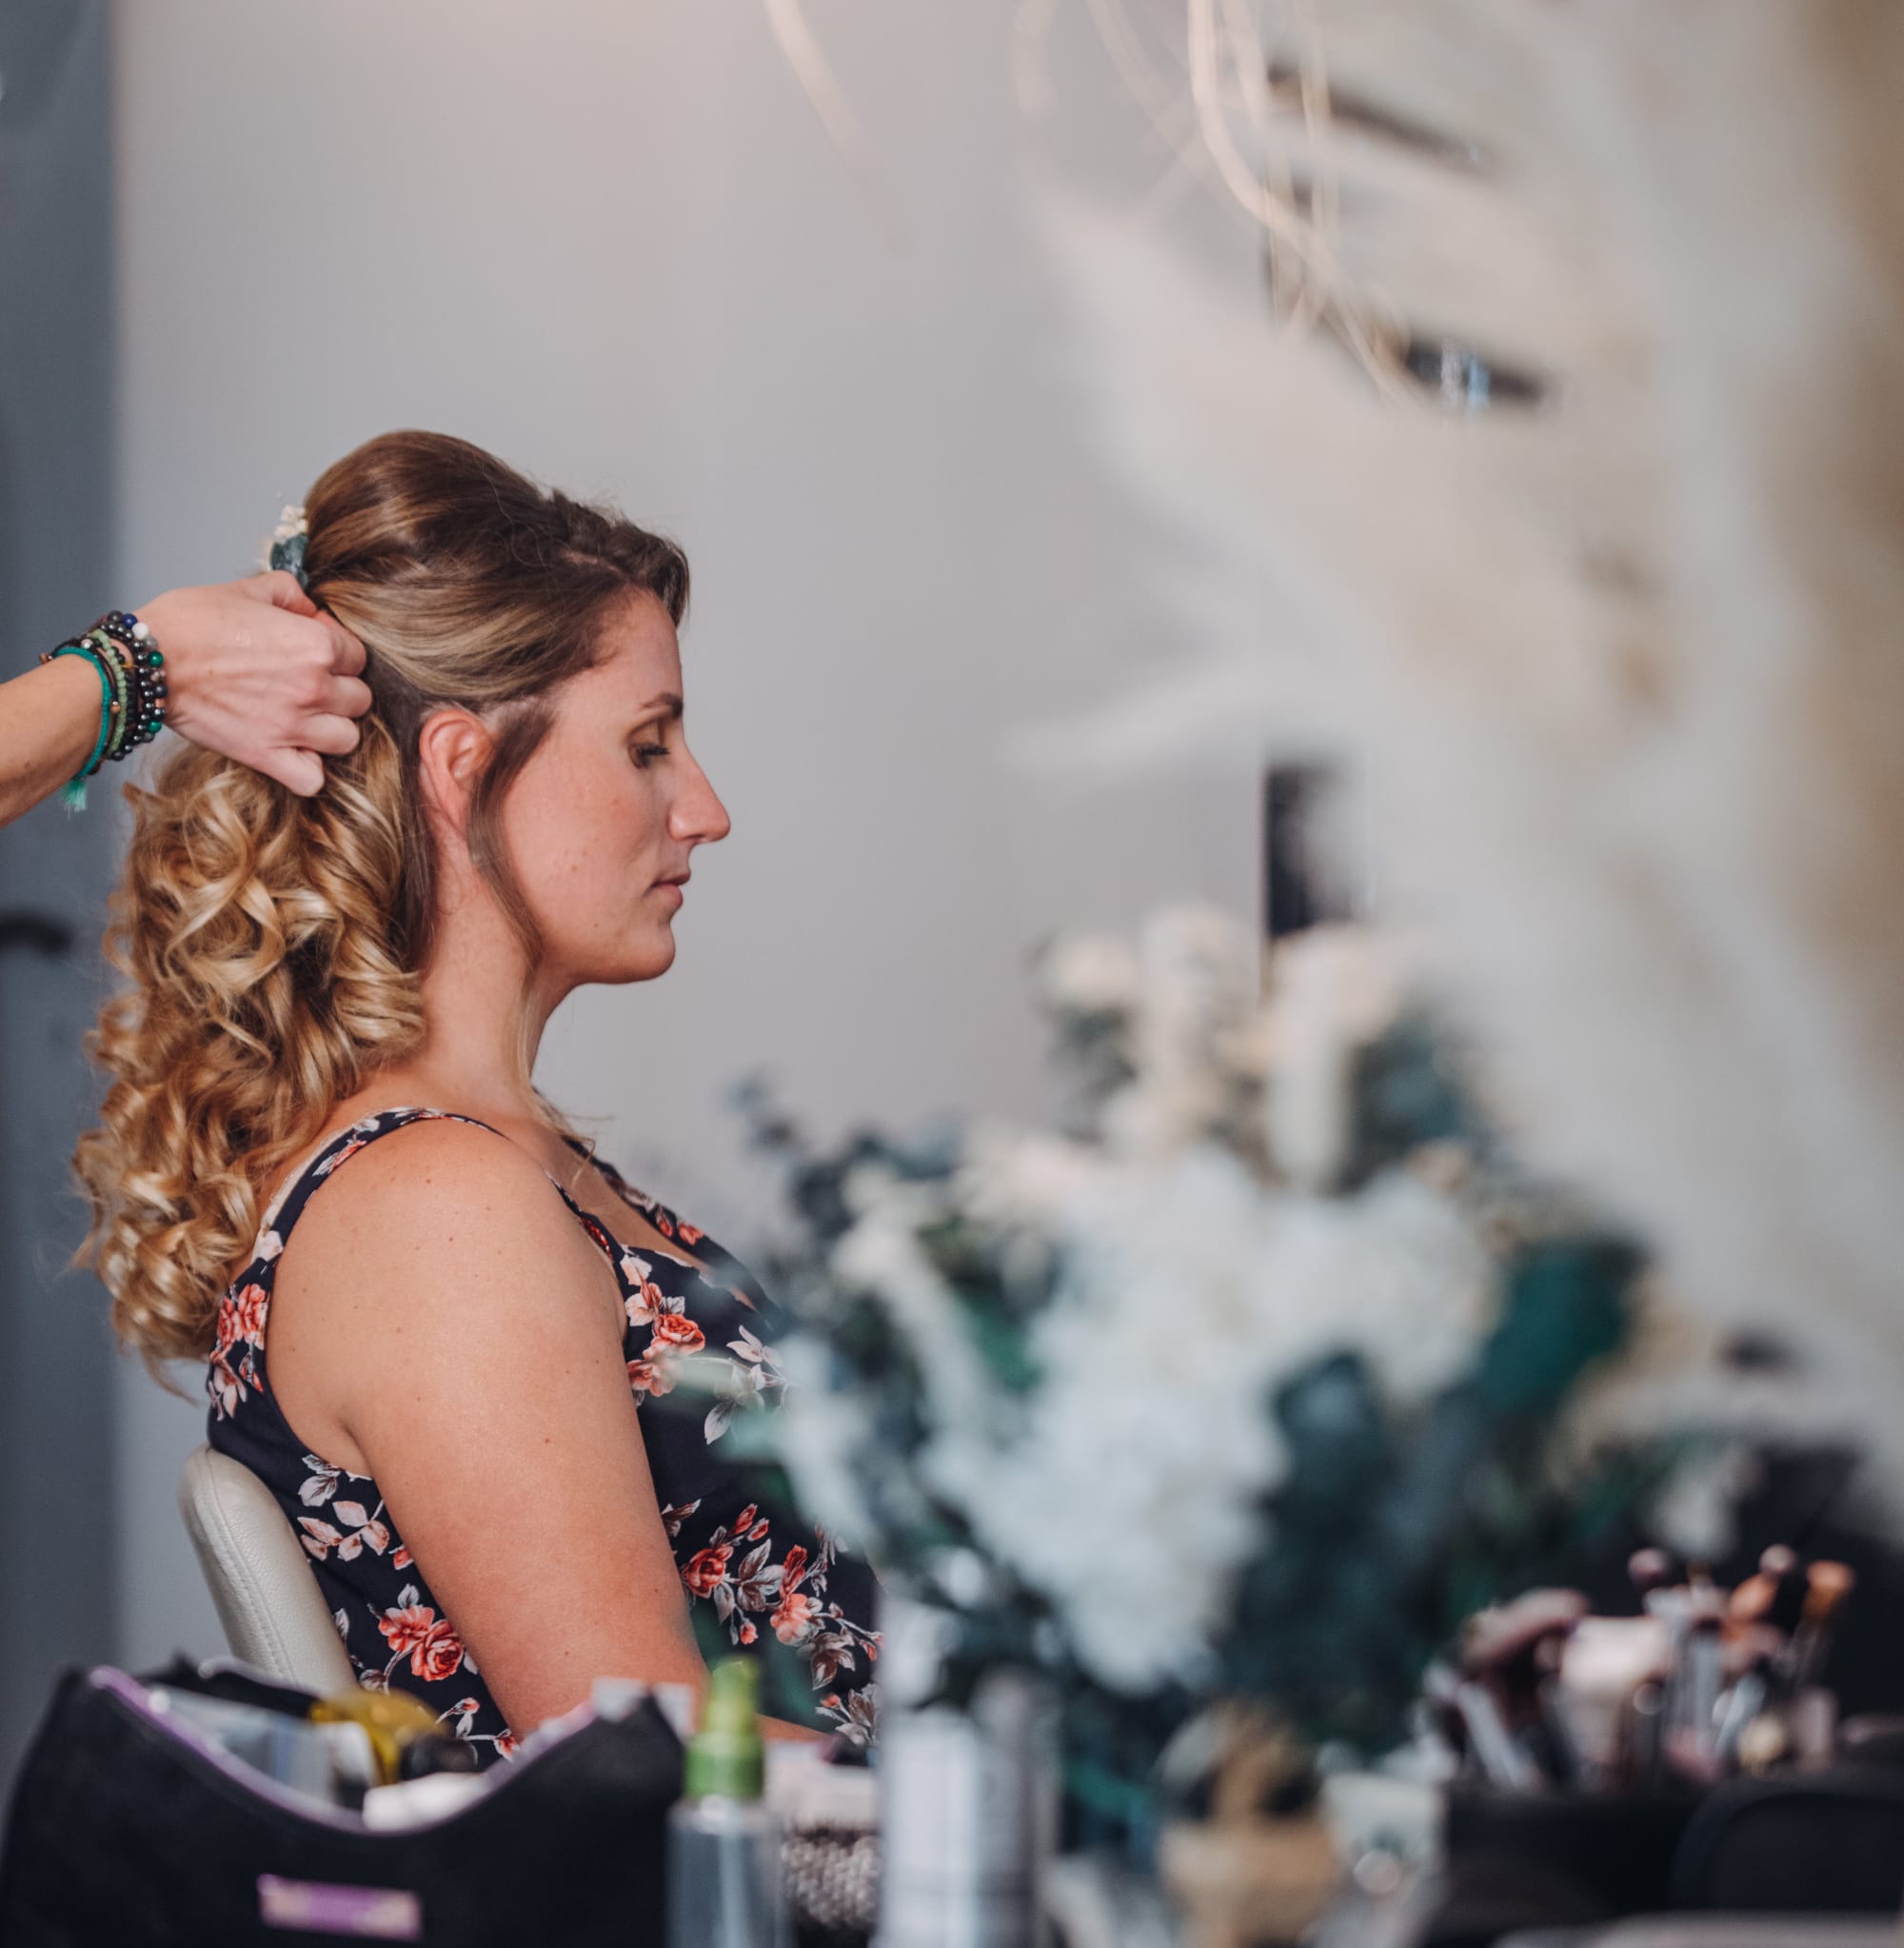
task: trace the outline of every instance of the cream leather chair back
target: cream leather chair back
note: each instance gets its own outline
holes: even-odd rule
[[[203,1445],[188,1459],[180,1483],[180,1506],[232,1655],[268,1677],[325,1696],[355,1688],[354,1675],[304,1549],[268,1489],[240,1462]]]

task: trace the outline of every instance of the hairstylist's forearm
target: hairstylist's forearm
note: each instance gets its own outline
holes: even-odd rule
[[[348,754],[358,744],[357,719],[369,708],[372,694],[361,678],[367,657],[362,645],[329,615],[322,615],[289,573],[272,572],[224,585],[174,589],[140,606],[164,657],[169,694],[166,722],[186,739],[258,770],[304,795],[318,791],[324,781],[324,757]],[[102,700],[99,674],[88,658],[69,655],[0,686],[0,825],[10,822],[54,792],[89,764],[99,743]]]
[[[88,763],[97,744],[101,716],[101,684],[96,668],[86,657],[67,656],[35,667],[0,686],[0,825],[7,825],[49,797]]]

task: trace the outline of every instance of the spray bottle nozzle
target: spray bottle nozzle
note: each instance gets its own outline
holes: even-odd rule
[[[714,1797],[760,1799],[764,1787],[764,1749],[758,1723],[758,1670],[754,1660],[746,1658],[724,1658],[711,1669],[699,1729],[685,1747],[684,1792],[689,1799]]]

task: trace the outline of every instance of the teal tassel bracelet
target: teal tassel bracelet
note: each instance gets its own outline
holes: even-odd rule
[[[133,746],[150,741],[164,726],[169,698],[164,656],[148,626],[129,612],[109,611],[84,636],[72,639],[40,657],[43,665],[65,655],[82,655],[91,662],[102,683],[101,730],[89,762],[60,790],[61,801],[71,810],[83,809],[87,802],[86,782],[107,760],[122,760]]]
[[[86,780],[99,767],[119,714],[119,706],[112,678],[102,652],[88,643],[75,641],[65,644],[41,659],[48,664],[66,655],[84,656],[91,663],[101,683],[102,700],[100,731],[91,756],[78,773],[59,788],[60,801],[71,811],[83,809],[87,803]]]

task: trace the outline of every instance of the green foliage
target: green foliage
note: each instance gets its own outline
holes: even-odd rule
[[[1348,1352],[1326,1360],[1280,1388],[1273,1409],[1291,1454],[1286,1482],[1268,1506],[1267,1546],[1245,1574],[1220,1659],[1221,1690],[1272,1702],[1307,1734],[1380,1751],[1399,1739],[1424,1667],[1474,1610],[1539,1583],[1577,1578],[1583,1563],[1663,1480],[1675,1454],[1667,1443],[1613,1456],[1580,1478],[1561,1480],[1547,1456],[1553,1412],[1595,1363],[1617,1351],[1628,1330],[1638,1255],[1618,1240],[1549,1240],[1524,1249],[1506,1270],[1501,1312],[1469,1373],[1407,1419],[1387,1410],[1361,1358]]]
[[[1073,1657],[1056,1606],[986,1551],[963,1517],[924,1481],[919,1463],[929,1436],[926,1378],[891,1305],[839,1277],[833,1251],[854,1223],[853,1178],[868,1170],[926,1191],[915,1241],[944,1285],[1006,1413],[1034,1410],[1041,1375],[1032,1334],[1066,1270],[1055,1241],[970,1218],[951,1192],[962,1152],[957,1134],[940,1129],[908,1143],[863,1131],[828,1151],[813,1147],[756,1084],[741,1098],[758,1143],[780,1163],[801,1235],[770,1266],[769,1284],[789,1299],[838,1398],[850,1401],[863,1432],[855,1481],[876,1530],[863,1539],[883,1568],[952,1619],[942,1694],[959,1702],[989,1668],[1028,1664],[1047,1675],[1062,1703],[1066,1785],[1079,1830],[1138,1842],[1154,1811],[1151,1770],[1165,1742],[1206,1700],[1222,1694],[1263,1702],[1314,1739],[1341,1739],[1377,1752],[1401,1739],[1424,1666],[1474,1609],[1543,1582],[1575,1579],[1663,1480],[1677,1450],[1662,1440],[1566,1475],[1552,1451],[1557,1419],[1584,1374],[1626,1342],[1640,1256],[1624,1241],[1550,1222],[1504,1230],[1496,1317],[1464,1372],[1434,1398],[1404,1410],[1385,1399],[1371,1361],[1347,1348],[1285,1376],[1264,1406],[1287,1450],[1287,1471],[1260,1511],[1262,1545],[1239,1577],[1225,1627],[1181,1672],[1142,1699],[1108,1692]],[[1350,1138],[1338,1190],[1351,1194],[1381,1172],[1454,1151],[1496,1191],[1514,1178],[1461,1084],[1458,1065],[1425,1017],[1405,1013],[1358,1052],[1347,1107]],[[1131,1077],[1127,1021],[1072,1016],[1067,1042],[1091,1106]],[[1169,1399],[1157,1411],[1195,1415],[1195,1399]],[[1259,1150],[1237,1149],[1250,1169],[1268,1169]]]

